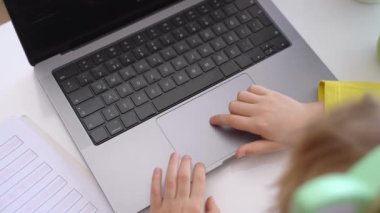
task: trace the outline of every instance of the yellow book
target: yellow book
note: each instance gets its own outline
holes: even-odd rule
[[[357,100],[367,94],[374,96],[376,99],[380,100],[380,83],[370,82],[351,82],[329,81],[321,81],[319,85],[318,94],[318,100],[324,102],[326,112],[327,111],[331,111],[332,108],[339,106],[345,103]]]

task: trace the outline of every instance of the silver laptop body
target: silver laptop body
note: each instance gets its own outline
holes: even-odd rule
[[[35,73],[70,134],[112,206],[116,212],[136,212],[146,208],[149,204],[150,183],[152,172],[155,167],[165,168],[170,154],[176,151],[182,155],[187,153],[193,157],[194,162],[200,161],[205,163],[208,172],[221,165],[225,160],[233,156],[236,149],[240,144],[250,141],[252,136],[224,130],[209,125],[208,120],[211,115],[221,113],[228,113],[228,103],[235,99],[238,91],[245,89],[252,84],[257,84],[280,92],[290,96],[300,101],[315,101],[317,92],[318,82],[323,79],[336,79],[333,75],[270,0],[258,0],[274,22],[290,42],[291,46],[272,56],[248,68],[244,71],[202,92],[106,142],[98,146],[94,145],[52,74],[53,70],[59,67],[111,43],[177,13],[200,2],[199,0],[185,0],[145,18],[122,29],[107,35],[102,38],[64,54],[57,55],[41,62],[35,66]]]

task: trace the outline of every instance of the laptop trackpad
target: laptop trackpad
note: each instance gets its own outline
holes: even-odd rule
[[[214,164],[218,164],[223,160],[233,155],[238,146],[258,138],[255,136],[235,130],[215,127],[210,125],[209,120],[211,116],[222,113],[229,113],[228,108],[229,102],[235,100],[239,91],[247,89],[253,82],[249,76],[244,74],[223,84],[211,91],[158,118],[157,121],[161,129],[164,133],[175,150],[182,155],[187,154],[193,157],[193,162],[202,162],[207,166]]]

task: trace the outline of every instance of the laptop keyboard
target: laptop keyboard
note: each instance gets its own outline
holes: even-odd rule
[[[290,46],[289,42],[269,18],[256,0],[213,0],[202,2],[154,25],[147,28],[53,71],[53,74],[94,144],[98,145],[118,135],[175,105],[234,75]]]

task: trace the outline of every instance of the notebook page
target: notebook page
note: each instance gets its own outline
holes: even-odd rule
[[[49,142],[39,134],[21,118],[14,117],[0,125],[0,212],[98,212],[113,212],[102,192],[90,172],[82,167],[78,163]]]

